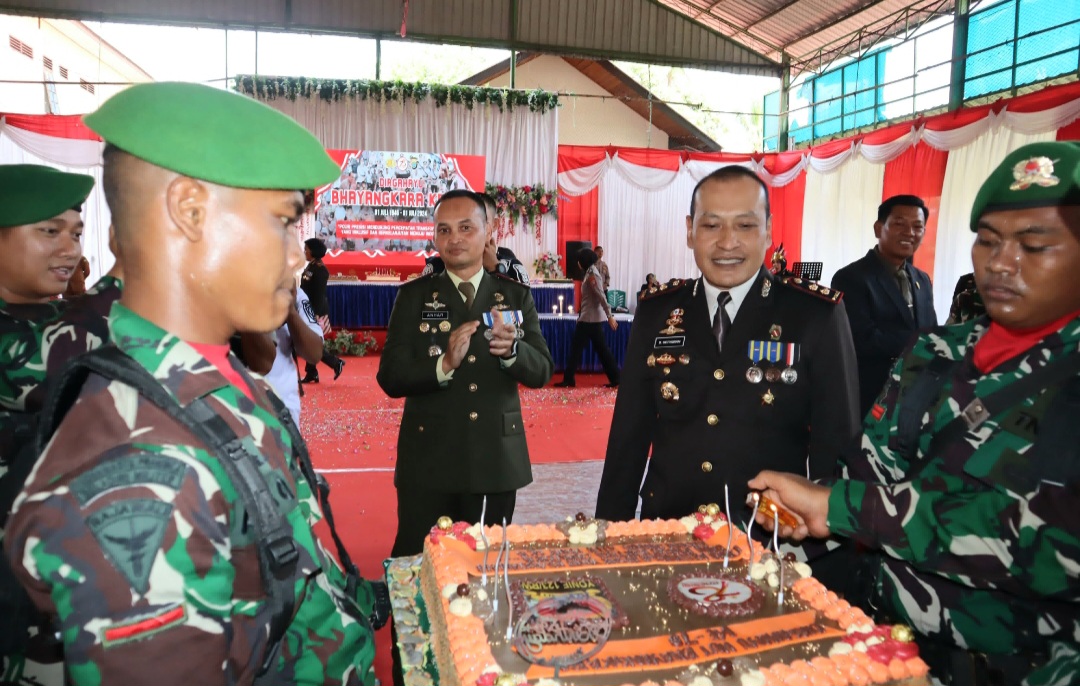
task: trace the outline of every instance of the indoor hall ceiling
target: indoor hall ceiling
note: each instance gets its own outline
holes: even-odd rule
[[[227,0],[0,0],[0,12],[106,21],[156,23],[355,35],[407,39],[505,48],[555,54],[696,67],[745,74],[779,76],[786,55],[796,73],[819,70],[840,56],[856,53],[932,18],[951,11],[955,0]]]

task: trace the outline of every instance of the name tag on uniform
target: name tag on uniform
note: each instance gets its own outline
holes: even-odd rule
[[[686,336],[662,336],[656,338],[654,342],[654,349],[662,349],[679,348],[685,346]]]
[[[449,320],[449,311],[431,310],[425,310],[421,312],[422,321],[430,321]]]

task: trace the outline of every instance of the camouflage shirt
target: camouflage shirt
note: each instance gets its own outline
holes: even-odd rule
[[[251,684],[265,656],[271,611],[262,587],[257,550],[237,493],[217,460],[185,429],[127,386],[92,375],[40,460],[17,501],[8,527],[5,552],[16,574],[40,609],[56,614],[64,645],[67,681],[85,686],[104,684]],[[254,403],[192,347],[116,303],[110,316],[111,341],[152,373],[181,404],[205,397],[250,449],[290,525],[301,555],[291,583],[297,607],[270,671],[259,684],[372,684],[374,645],[370,624],[352,614],[357,599],[346,597],[344,574],[311,531],[321,516],[320,505],[292,460],[292,442],[272,411],[265,383],[250,376],[235,357],[228,361],[253,390]]]
[[[1080,678],[1080,529],[1076,513],[1080,503],[1080,474],[1073,473],[1059,481],[1041,478],[1040,466],[1026,456],[1036,440],[1032,429],[1062,386],[1055,385],[986,420],[982,425],[927,455],[932,436],[953,420],[977,396],[984,397],[1065,356],[1080,354],[1080,317],[1031,348],[983,375],[971,363],[974,346],[988,327],[985,317],[961,325],[937,328],[921,335],[895,367],[881,397],[865,420],[861,457],[847,460],[846,480],[834,484],[829,501],[829,529],[883,552],[876,588],[888,614],[940,642],[992,654],[1028,651],[1054,654],[1047,666],[1030,675],[1027,684],[1076,683]],[[898,453],[889,440],[897,435],[898,410],[906,391],[935,356],[961,361],[921,421],[918,444],[910,461]],[[1080,425],[1073,425],[1073,441],[1080,441]]]
[[[18,432],[26,417],[40,410],[46,394],[45,379],[51,374],[55,374],[69,359],[101,345],[108,337],[107,317],[112,304],[119,299],[121,291],[120,281],[106,276],[83,296],[70,300],[58,300],[37,304],[8,304],[0,299],[0,476],[4,471],[15,450],[25,439]]]

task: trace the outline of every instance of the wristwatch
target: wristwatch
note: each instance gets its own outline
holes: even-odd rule
[[[511,350],[508,355],[502,356],[501,359],[508,360],[513,359],[517,354],[518,340],[515,340],[512,346]]]

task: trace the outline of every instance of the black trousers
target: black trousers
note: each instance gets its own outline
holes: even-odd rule
[[[328,351],[324,347],[324,350],[320,361],[325,365],[333,369],[334,369],[340,360],[339,358]],[[305,375],[317,375],[317,365],[309,363],[305,363]]]
[[[421,487],[398,486],[398,529],[390,557],[417,555],[422,552],[424,539],[441,516],[448,516],[454,521],[479,522],[485,494],[467,494],[438,492]],[[487,506],[485,516],[485,525],[501,524],[503,517],[510,524],[516,503],[516,490],[486,494]]]
[[[574,382],[576,372],[587,342],[591,341],[594,349],[600,357],[601,363],[610,383],[615,384],[619,383],[619,370],[617,362],[607,345],[604,336],[603,327],[607,324],[602,322],[585,322],[577,321],[571,344],[571,349],[564,375],[564,382]]]

